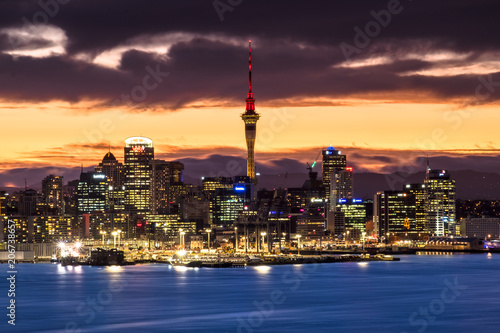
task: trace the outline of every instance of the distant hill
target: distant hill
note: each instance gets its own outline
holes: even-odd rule
[[[457,198],[463,200],[485,199],[486,200],[500,200],[500,174],[467,170],[462,170],[458,171],[450,171],[452,178],[456,180]],[[405,184],[414,183],[423,183],[425,176],[425,172],[420,172],[408,175],[404,175],[397,173],[389,174],[367,173],[354,173],[354,193],[356,197],[367,199],[373,199],[373,195],[377,192],[392,189],[401,190]],[[283,175],[265,175],[261,176],[259,184],[269,189],[277,187],[300,187],[307,178],[307,174],[289,174],[285,180]]]
[[[482,172],[467,170],[450,171],[452,178],[456,180],[457,190],[457,198],[464,200],[471,199],[500,200],[500,174],[496,173]],[[408,175],[397,174],[359,173],[354,173],[354,193],[356,197],[367,199],[372,199],[374,194],[379,191],[395,189],[400,190],[405,184],[412,183],[423,183],[425,176],[425,172],[420,172]],[[259,188],[268,188],[266,189],[301,187],[308,176],[304,173],[285,173],[283,174],[264,174],[259,177]],[[184,179],[186,183],[201,184],[201,177],[191,177],[187,171]],[[7,188],[5,187],[0,189],[12,192],[20,190],[23,188]],[[40,188],[40,182],[27,186],[39,190]],[[69,180],[75,179],[74,174],[72,176]]]

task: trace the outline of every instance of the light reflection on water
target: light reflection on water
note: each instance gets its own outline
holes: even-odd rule
[[[354,332],[417,332],[422,326],[411,326],[409,319],[412,314],[439,298],[447,280],[452,282],[457,277],[459,284],[468,287],[429,324],[424,332],[469,332],[479,327],[496,331],[500,306],[500,278],[499,274],[500,255],[477,255],[417,256],[403,256],[400,262],[343,263],[282,266],[263,266],[228,269],[206,268],[196,269],[176,267],[161,264],[118,267],[62,266],[46,264],[19,264],[16,300],[18,318],[15,331],[32,332],[71,332],[78,328],[81,332]]]

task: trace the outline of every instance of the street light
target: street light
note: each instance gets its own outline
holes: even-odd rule
[[[234,229],[235,231],[235,252],[237,252],[238,248],[238,234],[237,229],[239,228],[235,227]]]
[[[181,234],[181,245],[185,247],[184,244],[184,238],[185,232],[182,231],[180,234]]]
[[[122,246],[121,245],[121,232],[122,232],[121,230],[117,230],[118,234],[118,247]]]
[[[113,231],[112,234],[114,238],[113,247],[116,248],[116,237],[118,233],[115,231]]]
[[[300,254],[300,241],[301,235],[297,235],[296,238],[297,236],[298,243],[297,247],[298,253],[299,256]]]
[[[101,229],[100,233],[102,236],[102,245],[104,245],[104,237],[106,233],[106,231],[102,231]]]
[[[265,232],[261,232],[262,240],[261,244],[261,248],[263,248],[264,240],[267,233]]]
[[[206,229],[206,231],[208,235],[208,253],[210,254],[211,247],[210,246],[210,235],[211,231],[210,229]]]

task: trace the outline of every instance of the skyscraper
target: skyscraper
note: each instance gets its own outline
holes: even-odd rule
[[[330,197],[330,210],[334,210],[338,203],[342,199],[351,199],[353,195],[353,167],[345,167],[345,169],[337,168],[334,171],[330,176],[330,187],[329,191]]]
[[[430,234],[435,236],[456,235],[456,204],[455,181],[450,176],[449,172],[446,170],[431,170],[428,166],[425,182],[427,192],[426,197],[426,210],[427,228]]]
[[[340,150],[336,150],[331,146],[326,149],[322,151],[323,158],[322,161],[322,169],[323,185],[325,189],[326,193],[326,198],[329,200],[332,188],[330,179],[334,173],[339,172],[346,169],[346,155],[342,155]]]
[[[247,148],[247,175],[254,183],[256,182],[255,165],[254,150],[256,135],[256,124],[260,117],[260,115],[255,112],[255,100],[253,97],[252,87],[251,66],[251,41],[249,41],[249,90],[246,101],[246,112],[241,115],[241,117],[245,124],[245,133]]]
[[[119,187],[123,186],[123,164],[117,161],[114,155],[109,151],[104,157],[99,165],[95,167],[95,172],[99,172],[104,173],[107,177],[112,187]]]
[[[77,192],[78,208],[78,213],[79,215],[97,212],[103,212],[109,207],[106,196],[109,186],[108,179],[104,173],[90,172],[82,172],[78,184]]]
[[[61,176],[49,175],[42,180],[42,196],[51,214],[56,215],[60,215],[64,213],[63,187],[63,177]]]
[[[373,215],[373,220],[379,229],[377,233],[380,238],[390,242],[400,239],[414,239],[419,236],[416,228],[415,209],[415,198],[412,193],[400,191],[385,191],[374,194]]]
[[[163,160],[152,160],[151,163],[152,167],[151,174],[151,181],[150,210],[151,214],[167,214],[169,206],[169,202],[170,172],[170,164]]]
[[[143,137],[130,137],[125,140],[126,145],[124,149],[125,175],[125,209],[131,213],[144,214],[149,211],[150,197],[151,162],[154,158],[153,140]]]

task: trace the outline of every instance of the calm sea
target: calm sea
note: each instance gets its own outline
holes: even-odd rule
[[[152,264],[121,267],[62,267],[57,264],[19,264],[16,285],[16,327],[7,325],[7,282],[2,278],[0,292],[3,311],[0,332],[400,332],[498,332],[500,323],[500,255],[466,254],[431,256],[401,256],[401,262],[344,263],[280,266],[268,266],[225,269],[181,269],[161,264]],[[0,265],[5,277],[8,265]]]

